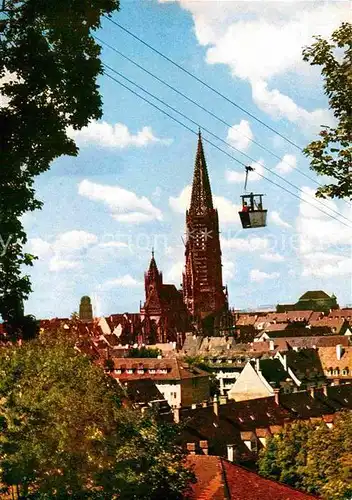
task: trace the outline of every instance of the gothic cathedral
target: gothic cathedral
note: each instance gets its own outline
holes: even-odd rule
[[[213,205],[212,195],[201,135],[199,132],[190,206],[186,213],[186,230],[187,238],[185,248],[185,269],[183,275],[183,281],[182,290],[178,290],[172,285],[163,284],[162,274],[158,270],[153,253],[149,268],[145,276],[145,291],[146,297],[144,305],[141,309],[142,322],[148,322],[153,321],[155,328],[155,339],[159,341],[180,341],[186,331],[192,330],[205,335],[211,335],[225,333],[231,325],[231,315],[228,309],[227,287],[223,286],[218,212]]]

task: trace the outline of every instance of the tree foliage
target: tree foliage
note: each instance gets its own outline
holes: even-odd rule
[[[283,482],[293,487],[303,489],[309,492],[318,494],[326,500],[346,500],[351,498],[352,492],[352,453],[351,449],[352,437],[352,415],[350,411],[339,415],[332,429],[327,428],[325,424],[315,427],[311,423],[298,422],[287,426],[276,436],[269,438],[266,448],[260,452],[259,464],[259,472],[266,477]]]
[[[320,139],[312,142],[304,150],[305,155],[310,158],[311,168],[320,175],[326,175],[332,177],[336,182],[322,186],[317,191],[317,196],[323,198],[332,197],[342,198],[346,197],[352,198],[352,107],[352,24],[345,22],[331,35],[331,42],[320,37],[315,37],[315,43],[303,49],[303,59],[313,65],[321,66],[321,70],[324,81],[324,90],[329,100],[329,105],[337,122],[335,127],[324,126],[320,132]]]
[[[133,348],[129,349],[128,353],[128,357],[131,358],[156,358],[161,355],[162,355],[162,351],[160,349],[156,348],[148,348],[144,346],[140,347],[142,348]]]
[[[23,497],[37,500],[74,498],[85,499],[154,499],[161,498],[180,499],[193,475],[183,465],[183,453],[174,443],[178,431],[177,427],[158,422],[153,414],[143,415],[121,403],[124,397],[115,381],[74,349],[75,340],[70,340],[65,331],[55,335],[41,334],[39,338],[25,343],[20,347],[14,346],[0,350],[0,482],[8,486],[16,484]]]
[[[6,18],[0,38],[0,93],[7,104],[0,107],[0,240],[6,244],[6,251],[0,253],[0,314],[5,321],[14,323],[23,317],[23,302],[32,290],[28,275],[22,275],[23,266],[32,265],[35,257],[24,250],[27,238],[20,218],[27,212],[42,208],[42,204],[35,196],[34,183],[36,176],[48,170],[52,161],[63,155],[77,155],[78,150],[74,142],[67,134],[68,128],[79,129],[87,125],[90,119],[101,118],[102,105],[96,78],[102,73],[99,48],[91,33],[100,27],[101,15],[110,13],[119,8],[119,0],[7,0]]]

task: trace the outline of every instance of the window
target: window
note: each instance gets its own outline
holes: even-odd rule
[[[127,369],[127,373],[129,374],[133,374],[133,370],[131,369]]]

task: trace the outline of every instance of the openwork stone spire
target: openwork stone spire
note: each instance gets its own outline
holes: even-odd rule
[[[191,199],[190,208],[189,213],[202,214],[213,208],[212,196],[209,178],[206,163],[202,141],[201,133],[199,130],[197,151],[195,163]]]
[[[184,302],[189,312],[197,322],[220,312],[227,308],[227,298],[224,292],[222,281],[222,272],[218,214],[213,205],[211,189],[202,142],[201,134],[199,133],[190,208],[186,213],[186,221],[187,241],[185,247],[186,266],[183,275],[183,296]]]

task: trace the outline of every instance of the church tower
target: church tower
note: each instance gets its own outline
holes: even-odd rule
[[[185,252],[186,265],[183,275],[183,300],[189,312],[193,317],[197,324],[206,322],[208,318],[213,318],[213,325],[215,317],[228,309],[227,295],[223,286],[218,213],[213,204],[211,189],[203,147],[201,135],[199,131],[198,143],[194,171],[191,199],[190,206],[186,213],[186,232],[187,236]]]

